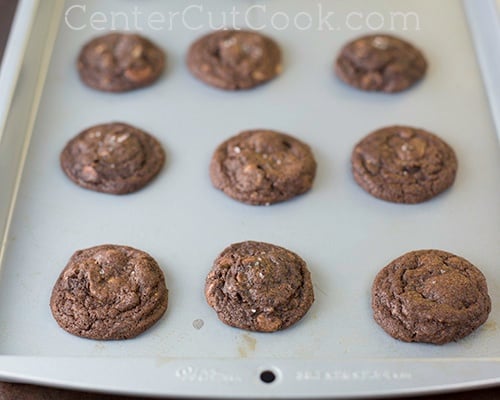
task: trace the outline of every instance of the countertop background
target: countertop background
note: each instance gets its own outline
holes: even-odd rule
[[[0,400],[115,400],[138,399],[137,397],[129,397],[87,393],[56,389],[31,385],[16,384],[0,382]],[[494,388],[479,390],[438,395],[406,398],[408,400],[428,400],[432,399],[437,400],[467,400],[471,399],[480,400],[500,399],[500,387]],[[3,56],[4,48],[6,43],[17,4],[17,0],[0,0],[0,62]]]

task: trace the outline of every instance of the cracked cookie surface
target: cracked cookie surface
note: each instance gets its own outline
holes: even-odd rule
[[[228,325],[249,331],[270,332],[284,329],[294,324],[304,316],[311,306],[314,300],[313,288],[310,273],[304,260],[294,253],[282,247],[262,242],[247,241],[230,245],[217,257],[206,280],[205,293],[207,302],[216,312],[220,320]]]
[[[310,190],[314,181],[317,165],[311,150],[308,145],[289,135],[269,130],[252,130],[243,132],[223,142],[216,150],[213,155],[210,166],[210,174],[213,185],[235,200],[254,205],[267,205],[287,200]]]
[[[374,319],[388,334],[397,339],[408,342],[421,342],[443,344],[461,339],[474,331],[487,320],[491,307],[491,301],[488,294],[486,279],[479,269],[463,258],[450,253],[438,250],[421,250],[409,252],[394,260],[377,274],[372,287],[372,306]]]
[[[50,305],[53,316],[61,328],[74,335],[86,338],[101,340],[129,339],[144,332],[160,319],[167,309],[168,301],[168,293],[163,272],[153,258],[147,253],[127,246],[111,245],[101,245],[75,252],[55,283],[50,300]]]
[[[130,125],[122,123],[111,123],[90,127],[79,134],[67,144],[61,154],[60,159],[61,166],[66,175],[76,184],[87,189],[113,194],[126,194],[139,190],[148,184],[161,170],[165,162],[165,153],[160,143],[151,135]]]
[[[77,64],[81,80],[88,86],[98,90],[112,92],[123,92],[138,89],[153,84],[161,75],[165,67],[165,53],[151,41],[137,34],[117,33],[111,33],[93,39],[84,46],[79,55]]]
[[[421,52],[408,42],[390,35],[369,35],[354,40],[343,47],[336,61],[335,70],[338,77],[347,84],[366,91],[380,91],[388,93],[400,92],[412,86],[423,78],[427,69],[427,62]]]
[[[439,137],[424,130],[405,126],[392,126],[375,131],[364,138],[354,148],[351,159],[353,176],[356,182],[366,191],[375,197],[391,202],[411,204],[418,203],[431,199],[449,188],[454,182],[458,165],[456,156],[452,148]]]
[[[241,30],[223,30],[211,33],[200,38],[191,45],[187,58],[187,65],[192,74],[206,84],[225,90],[236,90],[249,89],[270,81],[282,72],[281,50],[278,45],[271,39],[259,33]]]

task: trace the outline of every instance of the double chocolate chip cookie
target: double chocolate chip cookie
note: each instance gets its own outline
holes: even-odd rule
[[[112,123],[94,126],[83,131],[70,141],[65,147],[60,156],[61,167],[68,177],[76,184],[87,189],[113,194],[126,194],[139,190],[149,183],[161,170],[165,161],[165,153],[160,143],[151,135],[139,129],[124,123]]]
[[[311,150],[308,145],[291,136],[270,130],[252,130],[243,132],[225,141],[218,147],[213,155],[210,166],[210,174],[213,185],[232,198],[245,203],[255,205],[267,205],[283,201],[304,193],[311,189],[315,177],[317,165]]]
[[[389,93],[400,92],[407,89],[415,84],[423,78],[427,69],[427,62],[420,50],[404,40],[388,35],[369,35],[354,40],[343,47],[336,61],[335,70],[338,77],[347,84],[366,91],[380,91]]]
[[[309,271],[304,260],[294,253],[282,247],[262,242],[249,241],[230,245],[216,258],[206,280],[205,293],[207,302],[216,312],[220,320],[228,325],[246,330],[264,332],[272,332],[284,329],[294,324],[304,316],[311,306],[314,300],[313,287]]]
[[[236,90],[249,89],[262,84],[271,80],[281,73],[282,68],[281,51],[278,45],[271,39],[259,33],[240,30],[222,30],[203,36],[191,45],[187,58],[187,66],[194,76],[209,85],[226,90]]]
[[[440,344],[458,340],[470,334],[487,320],[491,307],[491,301],[488,295],[487,284],[484,276],[479,269],[463,258],[440,250],[422,250],[410,252],[394,260],[377,274],[372,287],[372,306],[374,319],[388,334],[397,339],[408,342],[422,342]]]
[[[165,66],[165,54],[159,47],[149,40],[136,34],[118,33],[111,33],[93,39],[83,47],[78,58],[78,70],[82,81],[88,86],[98,90],[112,92],[124,92],[144,87],[153,84],[161,75]]]
[[[405,126],[393,126],[378,130],[368,135],[355,146],[351,158],[353,175],[355,180],[362,188],[375,197],[391,202],[412,204],[422,202],[430,199],[449,188],[454,182],[457,170],[458,163],[453,149],[439,137],[424,130]]]
[[[141,334],[158,321],[166,311],[168,303],[168,292],[163,273],[155,260],[145,252],[127,246],[109,245],[102,245],[75,252],[55,283],[50,301],[50,305],[53,316],[61,328],[72,334],[86,338],[102,340],[129,339]]]

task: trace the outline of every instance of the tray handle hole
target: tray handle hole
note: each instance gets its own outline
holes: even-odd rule
[[[260,376],[260,380],[264,383],[269,384],[273,383],[276,379],[276,375],[273,371],[269,370],[265,370],[261,372]]]

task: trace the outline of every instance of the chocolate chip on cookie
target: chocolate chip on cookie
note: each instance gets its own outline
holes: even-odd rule
[[[94,126],[85,130],[79,134],[68,143],[61,154],[60,159],[62,169],[71,180],[80,186],[91,190],[113,194],[125,194],[139,190],[149,183],[161,170],[165,161],[165,153],[160,143],[151,135],[135,127],[122,123],[111,123]]]
[[[120,33],[111,33],[93,39],[83,47],[78,58],[78,71],[83,82],[88,86],[98,90],[112,92],[124,92],[148,86],[155,82],[161,75],[165,66],[165,54],[159,47],[149,40],[136,34]]]
[[[159,320],[166,311],[168,303],[168,292],[163,273],[155,260],[145,252],[127,246],[109,245],[102,245],[75,252],[55,283],[50,301],[50,305],[53,316],[61,328],[74,335],[86,338],[102,340],[129,339],[143,333]]]
[[[232,198],[242,202],[254,205],[267,205],[287,200],[304,193],[311,189],[316,173],[316,162],[309,146],[293,137],[282,133],[268,130],[252,130],[243,132],[223,142],[216,150],[212,158],[210,169],[210,174],[213,185]]]
[[[420,50],[404,40],[388,35],[369,35],[354,40],[343,47],[337,59],[335,67],[337,76],[347,84],[366,91],[380,91],[390,93],[399,92],[407,89],[422,79],[427,71],[427,62]]]
[[[205,83],[218,88],[228,90],[234,90],[249,89],[262,84],[271,80],[281,73],[282,68],[281,51],[278,45],[271,39],[259,33],[240,30],[221,30],[204,36],[193,43],[189,50],[187,58],[187,65],[193,75]]]
[[[491,301],[489,297],[485,278],[481,271],[466,260],[453,254],[438,250],[421,250],[407,253],[394,260],[377,274],[372,287],[372,306],[374,319],[388,334],[397,339],[408,342],[421,342],[442,344],[458,340],[470,334],[487,320],[491,307]]]
[[[363,189],[375,197],[391,202],[412,204],[429,200],[447,189],[454,183],[458,163],[453,149],[439,137],[424,130],[405,126],[393,126],[378,130],[368,135],[355,146],[351,159],[354,178]]]
[[[216,258],[206,280],[205,293],[207,302],[216,312],[220,320],[228,325],[246,330],[264,332],[272,332],[284,329],[296,323],[304,316],[311,306],[314,300],[313,287],[309,271],[304,260],[294,253],[282,247],[262,242],[249,241],[230,245]]]

